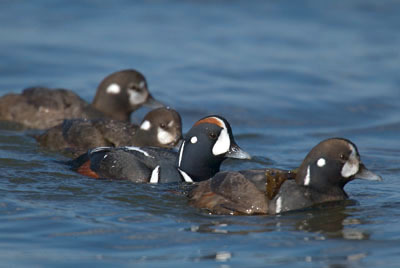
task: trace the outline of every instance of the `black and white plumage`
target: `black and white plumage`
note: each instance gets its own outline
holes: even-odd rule
[[[97,119],[93,120],[81,119],[72,119],[66,120],[61,124],[49,129],[44,133],[36,137],[40,145],[49,149],[71,153],[76,156],[82,154],[92,148],[104,146],[118,147],[123,146],[150,146],[166,148],[174,148],[182,138],[182,125],[180,115],[173,109],[164,107],[155,109],[146,114],[139,127],[128,122],[121,121],[110,119]]]
[[[357,148],[351,141],[340,138],[326,139],[312,149],[295,172],[268,169],[262,170],[251,170],[236,172],[221,172],[210,179],[201,183],[189,193],[189,199],[191,204],[196,207],[205,209],[216,214],[277,214],[288,211],[306,208],[324,202],[345,200],[349,197],[343,188],[346,184],[356,178],[371,180],[381,180],[381,177],[368,170],[361,161]]]
[[[232,158],[247,159],[251,157],[245,152],[235,143],[229,123],[223,118],[219,116],[208,116],[196,122],[184,138],[178,151],[164,149],[151,147],[126,147],[114,148],[104,147],[96,148],[70,162],[74,169],[79,173],[88,176],[96,178],[126,179],[136,182],[149,182],[153,183],[166,182],[177,182],[184,181],[188,182],[205,180],[211,177],[218,172],[222,161],[227,158]]]

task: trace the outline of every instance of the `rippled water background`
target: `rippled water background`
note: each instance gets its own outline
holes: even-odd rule
[[[39,148],[27,133],[2,123],[0,131],[0,266],[70,266],[74,265],[170,267],[181,266],[241,267],[266,266],[308,267],[397,267],[400,262],[400,167],[400,77],[400,2],[387,0],[379,1],[139,1],[17,1],[5,0],[0,2],[0,94],[19,92],[27,86],[38,85],[71,88],[90,102],[100,80],[109,73],[126,68],[136,68],[145,74],[154,96],[175,108],[182,114],[185,131],[200,117],[214,113],[224,115],[230,120],[238,143],[257,158],[250,163],[226,162],[222,169],[254,168],[268,166],[291,168],[298,166],[309,149],[324,138],[335,136],[348,137],[357,144],[363,160],[368,167],[385,178],[383,182],[354,181],[345,187],[353,201],[333,207],[290,213],[279,216],[214,216],[190,207],[177,185],[141,185],[120,181],[98,181],[75,174],[58,162],[68,158]],[[133,121],[139,121],[146,109],[135,114]]]

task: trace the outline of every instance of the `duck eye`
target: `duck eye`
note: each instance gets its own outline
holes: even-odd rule
[[[161,123],[160,126],[163,130],[164,129],[166,128],[166,124],[165,123]]]
[[[212,133],[209,133],[209,137],[214,140],[218,137],[217,136],[214,132],[210,132]]]
[[[128,87],[128,89],[133,90],[137,92],[141,92],[143,89],[134,84],[130,84]]]
[[[346,161],[349,159],[343,154],[340,154],[340,159]]]

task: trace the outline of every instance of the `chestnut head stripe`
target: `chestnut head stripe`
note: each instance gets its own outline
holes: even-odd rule
[[[207,123],[214,124],[222,128],[225,128],[225,124],[222,120],[215,117],[208,117],[203,119],[202,119],[196,122],[194,125],[195,126],[205,123]]]

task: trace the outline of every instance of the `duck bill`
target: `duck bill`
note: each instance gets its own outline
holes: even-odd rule
[[[147,99],[146,103],[144,103],[144,106],[154,109],[158,108],[165,107],[165,105],[152,97],[152,95],[149,95]]]
[[[244,159],[251,159],[251,157],[248,153],[243,150],[236,144],[232,144],[229,150],[225,155],[225,157],[229,158]]]
[[[355,177],[361,179],[369,180],[374,181],[381,181],[383,180],[382,177],[374,173],[366,168],[363,163],[360,163],[359,170],[357,174],[355,174]]]

